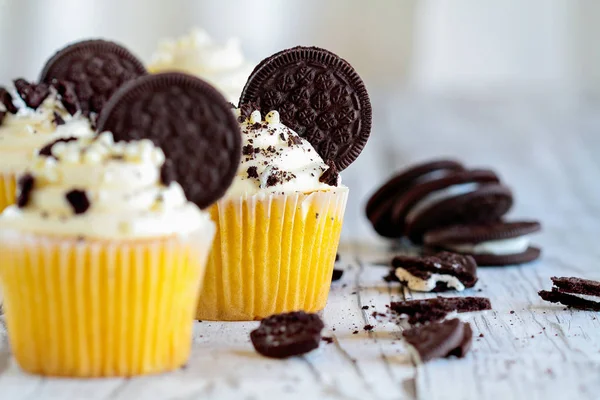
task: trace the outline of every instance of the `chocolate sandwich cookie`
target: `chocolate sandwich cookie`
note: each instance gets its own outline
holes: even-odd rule
[[[554,286],[551,291],[542,290],[538,293],[541,298],[549,302],[558,303],[574,308],[585,310],[600,311],[600,282],[596,281],[583,279],[575,277],[551,277]]]
[[[104,40],[87,40],[70,45],[59,51],[45,64],[40,76],[40,82],[48,85],[58,81],[65,82],[73,86],[76,95],[83,114],[87,116],[91,114],[99,114],[107,101],[118,88],[128,81],[147,74],[146,70],[142,62],[128,50],[116,43]],[[69,90],[66,86],[63,90]]]
[[[539,257],[541,253],[539,248],[530,246],[529,235],[539,231],[542,227],[538,221],[524,221],[504,222],[503,221],[479,224],[454,225],[433,230],[425,234],[424,240],[428,252],[442,250],[471,255],[477,262],[479,266],[491,266],[520,264],[533,261]]]
[[[467,288],[473,287],[477,281],[477,264],[471,256],[445,252],[431,256],[416,257],[410,256],[397,256],[392,261],[392,267],[395,268],[395,274],[399,281],[407,286],[410,290],[426,292],[437,292],[453,290],[461,291]]]
[[[426,231],[436,228],[453,224],[472,223],[497,220],[509,210],[514,202],[510,189],[500,184],[498,176],[492,170],[478,169],[459,171],[444,177],[413,186],[395,205],[392,211],[392,219],[404,219],[406,224],[405,233],[412,242],[420,244]]]
[[[415,351],[418,358],[421,362],[426,362],[436,358],[446,358],[452,356],[463,358],[471,347],[472,341],[472,331],[470,324],[462,322],[458,319],[453,319],[445,321],[433,323],[403,331],[403,338]]]
[[[381,186],[370,198],[366,206],[366,215],[376,232],[382,236],[392,238],[401,237],[404,233],[404,218],[392,218],[392,211],[396,203],[412,186],[442,177],[456,171],[460,171],[465,170],[461,163],[453,160],[440,159],[422,163],[408,169],[393,177]]]
[[[257,103],[261,110],[275,110],[279,112],[282,122],[301,136],[309,141],[326,163],[335,165],[338,171],[345,169],[356,159],[367,142],[371,129],[371,104],[365,85],[359,76],[349,63],[331,52],[317,47],[303,47],[299,46],[279,52],[261,62],[251,74],[241,95],[239,106],[251,102]]]
[[[458,313],[462,313],[491,310],[491,303],[488,298],[480,297],[440,297],[429,299],[400,301],[390,303],[390,309],[402,316],[407,316],[409,324],[420,324],[442,320],[449,314],[454,312]]]
[[[321,332],[324,327],[323,323],[319,316],[315,314],[309,314],[301,311],[274,315],[262,320],[259,327],[250,333],[250,337],[253,345],[257,352],[267,357],[274,358],[285,358],[305,354],[319,347],[321,339]]]
[[[161,178],[165,186],[176,180],[183,188],[188,199],[196,204],[201,208],[205,208],[221,197],[230,185],[238,169],[241,157],[241,134],[240,127],[227,101],[215,88],[198,78],[182,73],[166,73],[144,76],[131,81],[121,87],[111,98],[102,111],[98,119],[98,131],[112,131],[115,141],[127,141],[148,138],[163,150],[167,159],[161,172]]]

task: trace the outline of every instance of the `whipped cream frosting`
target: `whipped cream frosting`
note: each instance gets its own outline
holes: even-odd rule
[[[51,93],[36,110],[27,107],[17,95],[13,96],[13,102],[20,108],[16,114],[7,113],[0,125],[0,173],[20,173],[29,165],[36,151],[59,138],[70,137],[81,137],[92,136],[94,133],[89,120],[78,112],[73,116],[69,114],[58,99],[56,90],[51,88]],[[0,110],[4,110],[4,105],[0,104]],[[56,114],[60,117],[57,124]]]
[[[205,31],[198,29],[193,29],[188,35],[175,39],[168,39],[160,42],[157,50],[154,54],[148,69],[151,73],[170,71],[179,71],[195,75],[209,82],[223,93],[228,100],[237,105],[242,90],[254,66],[246,61],[238,39],[230,39],[222,45],[215,43]]]
[[[25,176],[32,182],[33,189],[28,193],[21,193],[18,197],[27,197],[26,203],[7,208],[0,217],[0,227],[39,234],[100,239],[141,239],[168,236],[177,234],[184,235],[195,231],[205,224],[211,224],[208,213],[202,212],[195,204],[188,202],[181,186],[174,182],[166,186],[161,183],[161,168],[165,161],[164,153],[149,140],[115,143],[111,133],[106,132],[96,137],[56,143],[51,148],[51,156],[37,155]]]
[[[277,193],[281,194],[300,193],[306,193],[331,190],[341,185],[341,179],[337,177],[337,186],[333,186],[321,181],[322,174],[330,168],[323,160],[308,141],[302,138],[295,132],[280,122],[279,112],[275,111],[268,112],[263,121],[259,110],[252,112],[248,118],[243,118],[239,109],[234,110],[241,124],[242,138],[242,156],[241,163],[235,178],[225,197],[230,198],[236,198],[255,195],[260,193],[265,194]]]
[[[424,292],[429,292],[436,288],[437,282],[445,282],[449,288],[452,288],[458,291],[463,291],[465,288],[464,284],[456,277],[448,274],[441,274],[431,273],[428,279],[423,279],[415,276],[403,268],[396,268],[395,274],[399,280],[405,283],[405,284],[410,290]]]
[[[524,253],[529,248],[530,242],[530,238],[527,236],[522,236],[513,238],[489,241],[467,244],[445,244],[444,247],[450,250],[457,252],[471,254],[482,254],[505,255]]]

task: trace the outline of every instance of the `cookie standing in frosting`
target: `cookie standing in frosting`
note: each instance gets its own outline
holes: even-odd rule
[[[340,179],[336,169],[327,165],[308,141],[302,138],[295,132],[280,122],[280,117],[277,111],[268,112],[263,121],[260,110],[254,110],[247,116],[248,111],[244,108],[234,111],[241,124],[243,145],[242,150],[242,160],[233,184],[227,193],[227,197],[236,197],[260,193],[278,193],[283,194],[299,192],[307,193],[323,190],[329,190],[340,185]]]
[[[22,79],[17,79],[15,85],[17,94],[13,97],[5,88],[0,88],[0,112],[3,116],[0,123],[0,172],[21,172],[27,166],[36,150],[50,142],[63,137],[82,137],[94,135],[89,120],[81,115],[77,108],[76,100],[69,96],[69,86],[63,82],[57,82],[53,85],[39,84],[31,84]]]
[[[9,208],[3,213],[2,226],[27,232],[101,239],[135,239],[182,234],[193,231],[209,218],[192,203],[188,202],[180,185],[175,182],[164,184],[161,180],[161,170],[165,162],[164,153],[149,140],[114,143],[112,133],[106,132],[94,138],[57,142],[50,146],[50,154],[38,154],[29,172],[19,180],[18,205]]]

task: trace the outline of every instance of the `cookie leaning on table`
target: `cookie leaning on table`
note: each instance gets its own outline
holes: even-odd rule
[[[19,365],[26,371],[43,375],[80,377],[129,376],[170,371],[185,363],[190,353],[192,323],[207,258],[214,234],[214,225],[208,214],[189,199],[193,198],[207,206],[218,199],[228,187],[239,162],[240,131],[226,101],[215,89],[201,80],[182,74],[165,74],[139,78],[118,90],[99,116],[99,129],[111,127],[112,133],[102,133],[95,139],[58,141],[40,152],[30,171],[20,179],[19,206],[12,206],[0,216],[0,282],[5,289],[9,338]],[[166,112],[152,113],[152,108],[146,108],[143,116],[136,111],[135,101],[150,102],[168,111],[166,104],[179,104],[179,113]],[[150,139],[130,140],[145,134]]]

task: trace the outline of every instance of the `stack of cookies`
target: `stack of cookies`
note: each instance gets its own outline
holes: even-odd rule
[[[507,221],[503,218],[513,205],[513,194],[509,187],[505,186],[494,171],[487,169],[470,169],[457,161],[440,159],[416,165],[401,172],[390,179],[371,196],[366,207],[366,215],[379,235],[389,238],[406,238],[416,245],[422,245],[425,253],[436,253],[443,250],[472,256],[478,264],[486,266],[520,264],[536,260],[540,255],[540,249],[529,245],[529,235],[542,229],[537,221]]]

